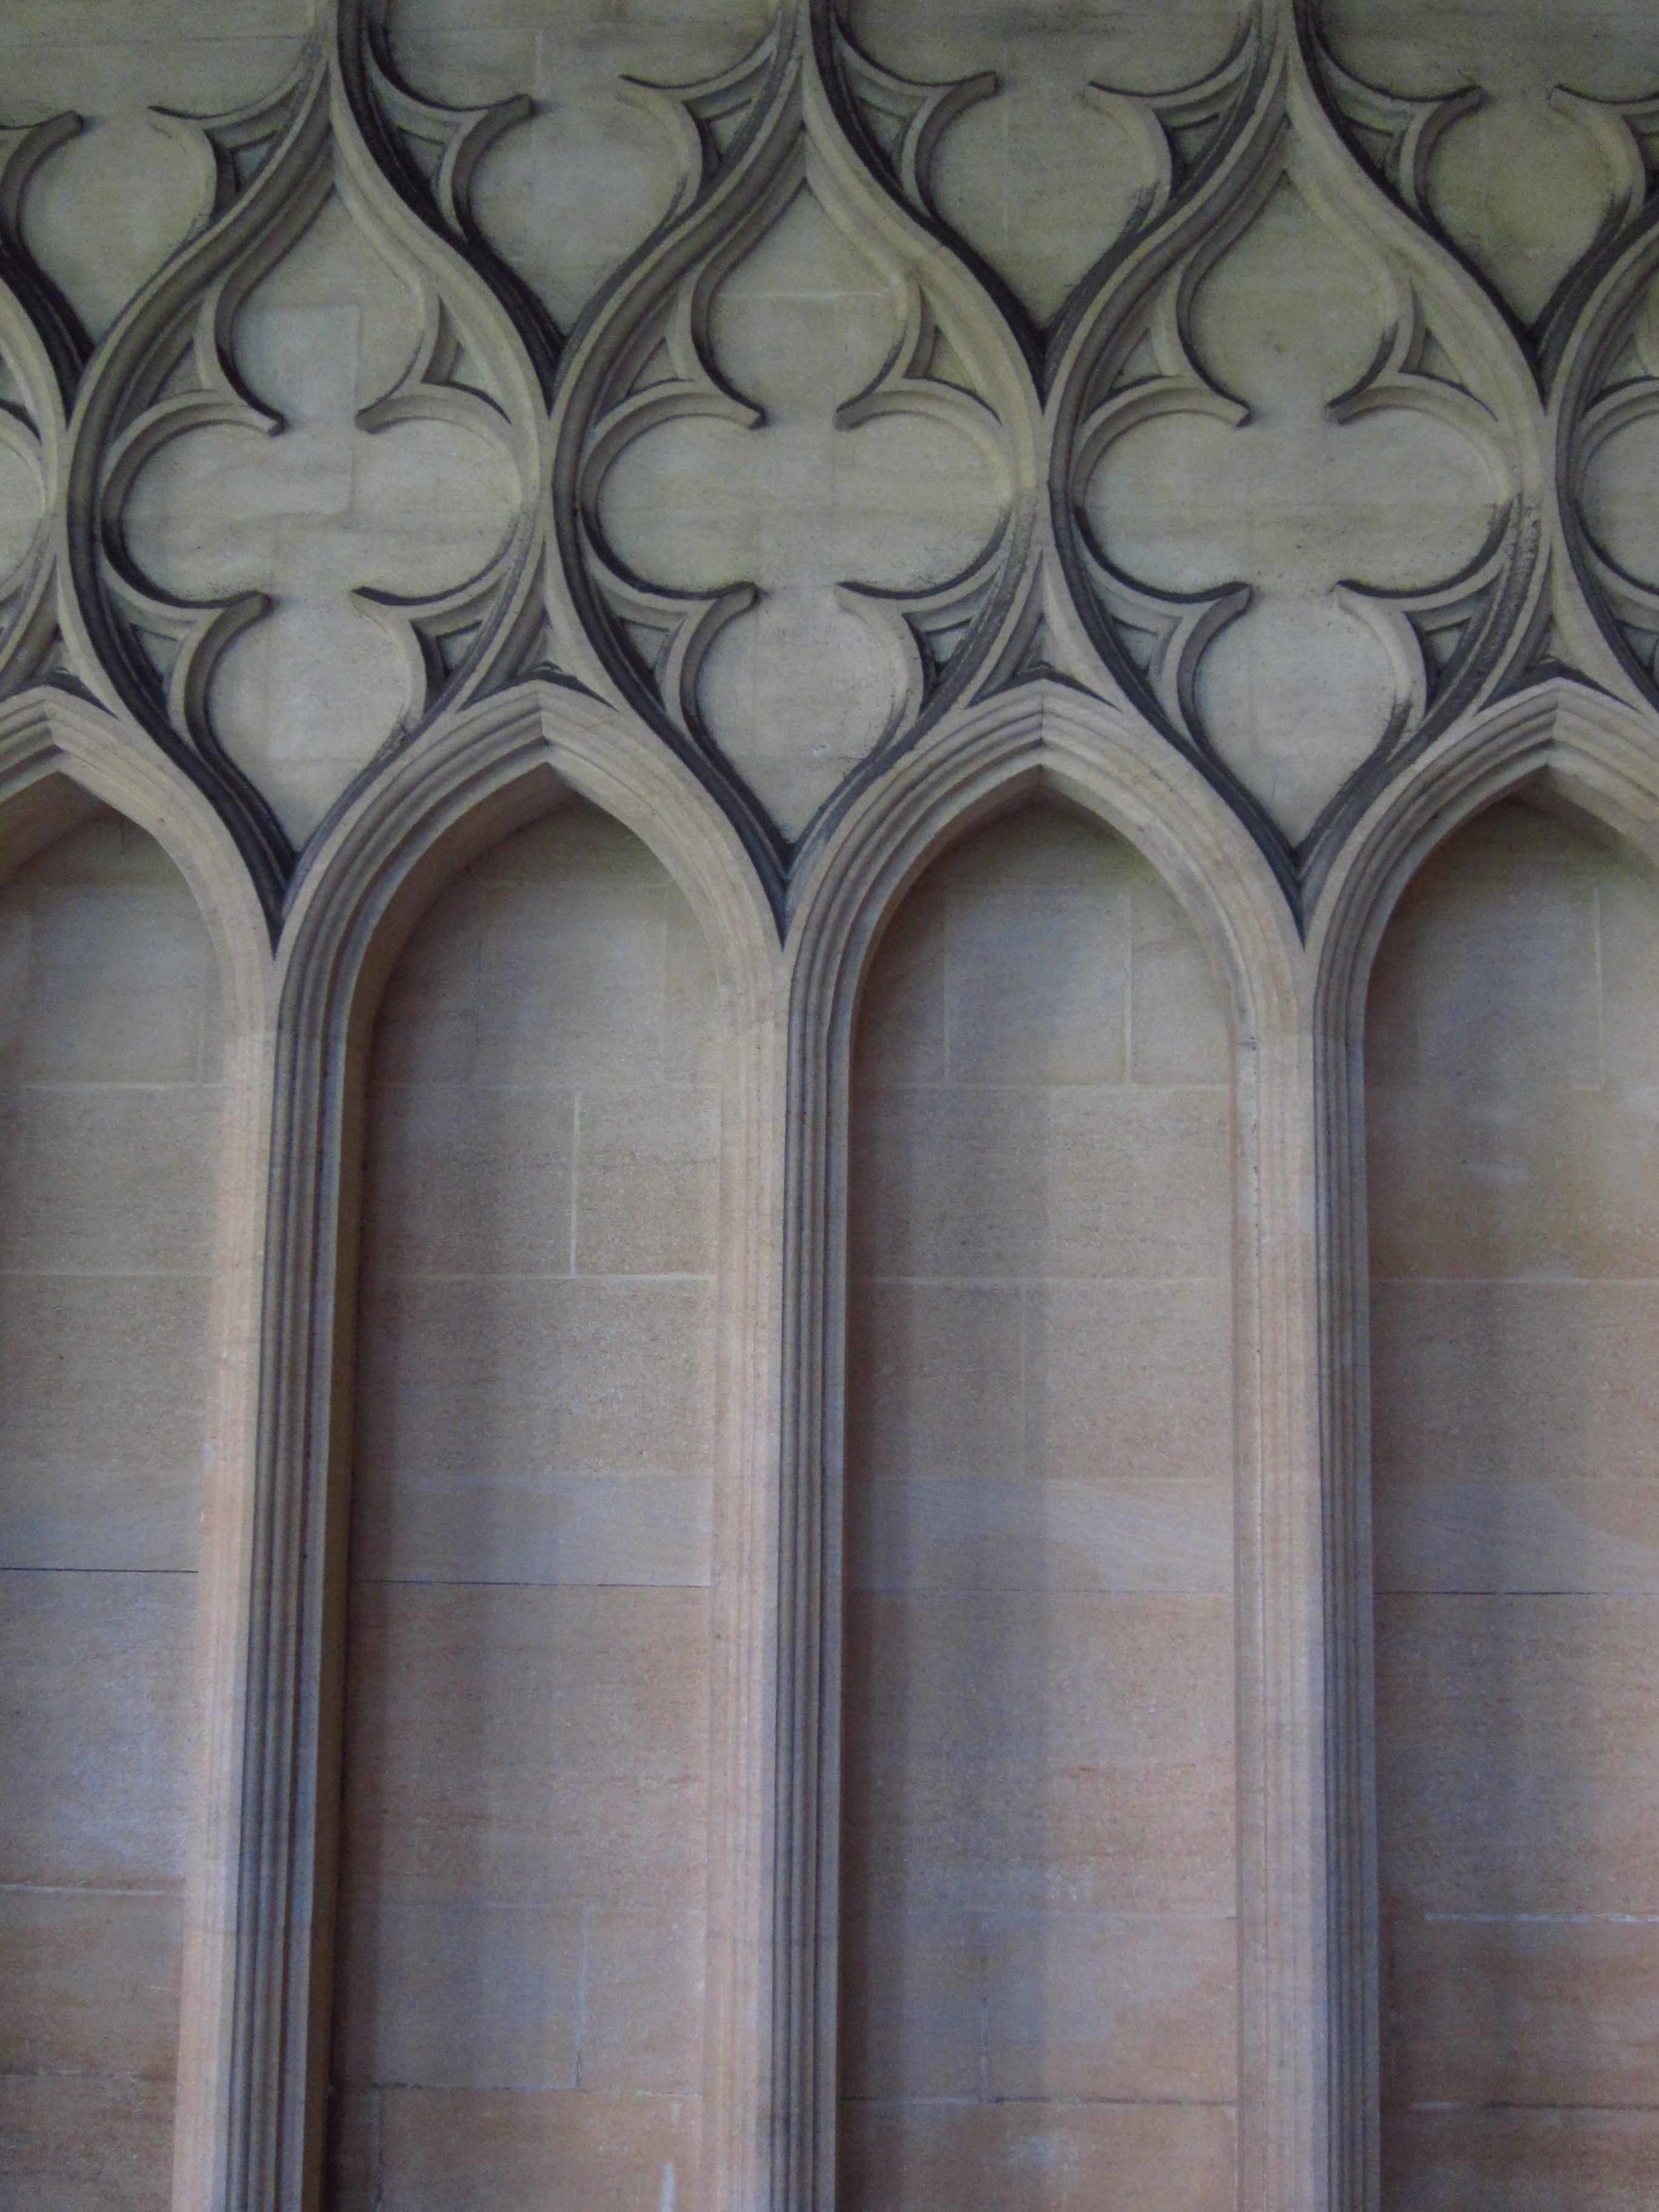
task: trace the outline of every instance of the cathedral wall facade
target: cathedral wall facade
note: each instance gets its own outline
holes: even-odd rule
[[[1659,2196],[1659,1899],[1648,1867],[1659,1784],[1659,35],[1648,9],[1376,0],[10,0],[0,21],[0,2207],[113,2212],[1634,2212]]]

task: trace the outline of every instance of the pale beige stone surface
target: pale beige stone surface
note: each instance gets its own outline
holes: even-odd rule
[[[331,2204],[435,2212],[554,2198],[617,2207],[695,2201],[702,2065],[715,1240],[720,1111],[717,1002],[687,908],[646,849],[602,816],[574,805],[487,854],[434,903],[391,979],[371,1058],[348,1631],[344,1826],[334,2041]]]
[[[1235,2147],[1232,2115],[1222,2107],[1176,2105],[1028,2104],[1008,2101],[997,2104],[866,2106],[850,2107],[843,2124],[846,2186],[853,2201],[891,2212],[947,2212],[982,2197],[1013,2212],[1127,2212],[1153,2201],[1176,2212],[1218,2212],[1235,2201]]]
[[[1651,2202],[1659,2180],[1659,2135],[1651,2112],[1559,2109],[1471,2111],[1455,2108],[1389,2114],[1384,2123],[1385,2156],[1392,2166],[1420,2177],[1410,2203],[1425,2212],[1458,2212],[1473,2201],[1493,2212],[1524,2212],[1565,2203],[1593,2212],[1633,2212]]]
[[[403,422],[369,434],[356,415],[392,390],[409,365],[421,332],[422,304],[335,198],[239,308],[230,336],[242,385],[276,421],[276,435],[253,426],[198,428],[163,446],[139,475],[126,509],[128,544],[140,569],[164,590],[199,601],[259,591],[272,610],[231,647],[213,674],[211,704],[222,742],[269,797],[289,833],[300,842],[405,714],[410,714],[405,648],[352,594],[367,588],[412,599],[459,586],[486,566],[510,530],[519,492],[507,452],[484,430],[436,421]]]
[[[102,813],[25,865],[0,893],[0,2201],[65,2212],[169,2202],[181,1951],[181,1896],[191,1814],[191,1667],[195,1633],[198,1526],[206,1424],[210,1230],[221,1121],[214,957],[186,887],[153,843]]]
[[[414,83],[452,99],[479,101],[529,93],[536,110],[485,155],[475,200],[484,234],[526,280],[563,329],[573,325],[597,289],[667,212],[680,179],[676,149],[659,119],[625,92],[624,79],[684,85],[716,75],[742,59],[766,32],[770,15],[760,0],[677,0],[667,7],[616,7],[611,0],[404,0],[393,16],[394,50]]]
[[[1237,2077],[1227,1085],[1226,1024],[1202,957],[1144,863],[1072,817],[1037,808],[979,833],[928,872],[891,923],[867,983],[859,1035],[852,1163],[842,2076],[845,2201],[862,2208],[1129,2203],[1158,2128],[1173,2166],[1156,2201],[1218,2208],[1232,2200],[1230,2119]]]
[[[894,2212],[1358,2212],[1375,2098],[1366,2071],[1369,1632],[1376,1598],[1387,2212],[1627,2212],[1659,2194],[1652,1832],[1659,1811],[1659,915],[1651,883],[1596,839],[1502,808],[1407,891],[1382,956],[1362,1113],[1349,1116],[1343,994],[1367,903],[1407,874],[1455,808],[1523,762],[1639,828],[1659,823],[1659,300],[1650,263],[1659,31],[1633,0],[3,0],[0,125],[86,124],[0,187],[0,786],[21,849],[63,776],[157,828],[199,901],[112,815],[63,839],[0,896],[0,2208],[301,2212],[292,2152],[328,2135],[329,2202],[350,2212],[799,2212],[838,2153],[841,2201]],[[380,894],[498,778],[550,765],[617,806],[695,893],[706,939],[647,848],[585,806],[476,860],[437,899],[394,974],[374,1042],[355,1408],[332,1365],[339,1087]],[[338,30],[444,107],[529,94],[531,112],[446,173],[393,99],[367,143],[338,58],[313,81],[313,156],[204,284],[206,144],[155,108],[222,111],[266,95]],[[1128,847],[1054,811],[972,838],[908,894],[856,1019],[851,1390],[837,1370],[842,1018],[880,902],[998,772],[1088,793],[1180,883],[1226,969]],[[337,1597],[348,1624],[343,1910],[330,2116],[299,2024],[314,1815],[327,1849]],[[757,584],[676,692],[665,632],[599,613],[590,532],[661,597]],[[841,2134],[813,2111],[833,2007],[811,1942],[837,1908],[811,1849],[842,1820],[828,1682],[845,1686]],[[106,352],[149,293],[149,336],[100,381],[34,359],[20,249]],[[788,840],[818,818],[787,896],[672,750],[722,753]],[[129,633],[135,578],[179,600],[273,602],[215,661],[212,681],[163,696],[189,609],[154,605]],[[459,586],[508,540],[526,552],[418,666],[410,632],[353,594]],[[305,859],[256,912],[213,742],[245,769]],[[473,223],[568,343],[543,390],[487,280],[453,250]],[[1289,848],[1389,732],[1364,820],[1349,814],[1291,918]],[[130,487],[118,443],[157,398],[226,378],[215,420],[147,457]],[[783,74],[705,102],[699,131],[637,82],[718,76],[780,28]],[[354,1489],[348,1589],[283,1534]],[[1013,526],[978,595],[906,629],[902,596],[941,585]],[[1255,73],[1197,106],[1121,98],[1192,84],[1255,31]],[[842,814],[817,814],[883,736],[939,713]],[[414,418],[369,434],[360,413],[436,342]],[[1375,1593],[1346,1588],[1375,1444]],[[220,216],[276,168],[270,142],[226,160]],[[1349,1387],[1366,1364],[1360,1160],[1369,1141],[1370,1419]],[[855,427],[836,411],[874,379],[898,402]]]
[[[1513,803],[1483,817],[1437,855],[1407,896],[1384,942],[1371,988],[1367,1052],[1372,1233],[1380,1879],[1382,1895],[1386,2203],[1623,2206],[1651,2191],[1657,1890],[1648,1845],[1659,1805],[1659,1674],[1653,1655],[1654,1227],[1651,1064],[1659,1009],[1650,961],[1659,893],[1642,865]]]

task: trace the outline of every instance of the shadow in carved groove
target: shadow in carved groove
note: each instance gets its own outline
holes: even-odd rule
[[[870,971],[858,1024],[852,1121],[842,1882],[841,2201],[855,2212],[1043,2212],[1104,2201],[1221,2211],[1233,2204],[1237,2039],[1229,1025],[1203,951],[1170,895],[1129,848],[1063,808],[1039,805],[971,836],[927,872],[892,921]]]
[[[192,1732],[191,1708],[202,1468],[209,1435],[209,1337],[215,1189],[222,1120],[217,972],[212,946],[184,881],[152,840],[110,812],[76,799],[82,820],[0,884],[0,2199],[23,2203],[112,2202],[152,2212],[170,2203]]]
[[[1430,860],[1395,911],[1370,981],[1365,1048],[1370,1238],[1385,2206],[1551,2204],[1568,2212],[1650,2199],[1659,2170],[1659,2068],[1646,2024],[1659,1997],[1659,1897],[1650,1844],[1659,1778],[1659,1672],[1652,1646],[1659,1551],[1652,1461],[1659,1311],[1659,884],[1606,833],[1511,799],[1475,820]]]
[[[487,852],[442,893],[400,955],[382,1005],[370,1059],[358,1322],[358,1395],[348,1595],[343,1835],[327,2202],[335,2212],[386,2203],[434,2208],[479,2190],[505,2212],[555,2203],[696,2205],[699,2173],[719,1077],[717,994],[701,935],[679,895],[647,848],[600,812],[574,802]]]

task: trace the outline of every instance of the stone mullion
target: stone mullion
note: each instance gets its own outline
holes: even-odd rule
[[[334,1458],[347,1450],[352,1268],[342,1249],[343,1163],[350,1158],[345,1054],[325,1048],[334,1024],[303,988],[285,1011],[273,1063],[274,1121],[266,1208],[269,1233],[261,1317],[259,1435],[252,1530],[237,1905],[234,2044],[225,2124],[226,2212],[295,2212],[317,2202],[324,2143],[333,1801],[338,1779],[325,1751],[338,1731],[326,1686],[331,1660],[337,1667],[338,1590],[345,1484],[332,1479]]]
[[[784,1306],[777,1620],[778,1694],[771,1790],[774,1802],[771,2008],[767,2027],[774,2094],[771,2190],[750,2201],[785,2212],[832,2212],[836,2203],[840,1880],[843,1397],[849,1015],[837,976],[827,990],[808,961],[798,970],[787,1066],[787,1159],[782,1253]]]
[[[1320,1238],[1321,1449],[1324,1469],[1325,1661],[1328,1892],[1326,1917],[1329,1949],[1330,2200],[1334,2212],[1373,2212],[1379,2200],[1379,1963],[1376,1900],[1376,1805],[1367,1237],[1365,1224],[1363,1050],[1357,1027],[1321,1025],[1315,1058],[1318,1152],[1316,1201]]]
[[[234,2071],[238,1902],[246,1852],[244,1829],[244,1753],[250,1711],[250,1623],[264,1263],[271,1222],[270,1139],[275,1060],[271,1033],[263,1027],[228,1040],[223,1164],[218,1203],[211,1349],[214,1379],[208,1459],[204,1469],[195,1669],[198,1765],[185,1898],[173,2202],[176,2212],[194,2212],[228,2202],[231,2112],[237,2101]]]
[[[711,1620],[711,1713],[704,2099],[704,2167],[709,2212],[775,2203],[788,2092],[781,2077],[773,2029],[776,1986],[785,1957],[776,1922],[781,1870],[775,1844],[781,1826],[774,1783],[789,1734],[779,1703],[791,1678],[793,1610],[781,1583],[780,1373],[786,1257],[784,1193],[790,1123],[785,1009],[781,994],[728,1011],[723,1088],[720,1273],[720,1298]]]
[[[1336,2182],[1331,2147],[1341,2130],[1332,2102],[1342,1967],[1327,1927],[1331,1909],[1333,1802],[1328,1770],[1327,1693],[1330,1633],[1326,1549],[1326,1463],[1321,1443],[1322,1364],[1316,1185],[1317,1086],[1309,1031],[1300,1007],[1261,991],[1267,1015],[1256,1042],[1239,1053],[1235,1097],[1237,1181],[1235,1264],[1237,1306],[1235,1425],[1239,1475],[1237,1542],[1240,1850],[1240,2209],[1249,2212],[1359,2212]]]

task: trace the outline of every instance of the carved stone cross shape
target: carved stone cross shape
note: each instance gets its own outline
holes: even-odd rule
[[[716,371],[763,415],[757,428],[688,413],[646,430],[610,469],[599,509],[607,544],[624,566],[654,586],[708,592],[741,580],[758,586],[760,598],[718,635],[702,671],[698,705],[710,732],[787,834],[795,835],[854,764],[880,739],[898,703],[897,671],[880,631],[836,592],[840,583],[911,591],[947,580],[982,551],[999,525],[1001,496],[969,440],[933,416],[890,413],[851,429],[836,427],[836,409],[873,381],[897,342],[899,310],[891,285],[845,240],[817,203],[804,191],[726,282],[714,303],[710,336]]]
[[[506,454],[448,421],[404,420],[371,434],[359,426],[359,408],[392,383],[412,343],[404,290],[359,240],[342,211],[331,207],[278,271],[251,296],[234,329],[239,373],[257,399],[281,417],[274,437],[244,427],[194,427],[163,447],[139,476],[124,515],[129,550],[141,573],[163,590],[195,601],[259,591],[274,604],[229,649],[214,676],[210,708],[219,739],[260,786],[294,837],[301,838],[410,708],[408,650],[355,594],[365,589],[416,598],[458,586],[482,568],[503,540],[517,502]]]
[[[1363,379],[1376,354],[1381,323],[1365,268],[1285,186],[1200,289],[1191,336],[1206,375],[1249,409],[1242,425],[1170,404],[1108,447],[1088,491],[1091,526],[1113,565],[1139,582],[1170,594],[1218,591],[1231,582],[1250,586],[1250,606],[1212,643],[1199,665],[1198,708],[1209,741],[1294,841],[1382,737],[1396,707],[1396,679],[1381,640],[1336,592],[1346,580],[1381,591],[1425,588],[1455,575],[1479,555],[1491,526],[1492,491],[1479,448],[1433,414],[1403,404],[1337,423],[1328,404]]]

